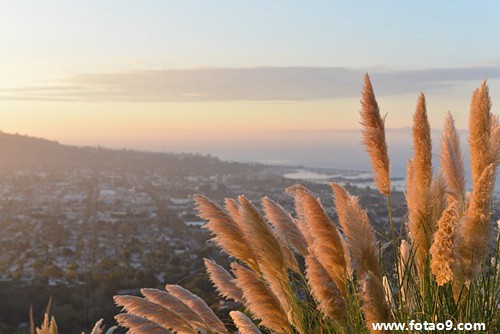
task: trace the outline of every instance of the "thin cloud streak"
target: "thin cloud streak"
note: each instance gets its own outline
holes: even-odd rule
[[[97,73],[75,74],[63,79],[56,85],[48,86],[24,87],[13,89],[0,89],[0,99],[39,100],[117,101],[154,102],[173,101],[299,101],[359,97],[364,70],[335,67],[256,67],[254,68],[209,68],[144,70],[116,73]],[[500,78],[500,64],[499,66],[396,71],[373,71],[369,73],[376,84],[378,96],[414,93],[422,90],[429,92],[446,90],[468,81],[479,81],[485,78],[494,79]]]

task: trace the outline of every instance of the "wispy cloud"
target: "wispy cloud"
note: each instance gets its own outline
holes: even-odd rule
[[[209,68],[144,70],[116,73],[92,73],[71,75],[50,86],[42,86],[11,89],[0,89],[0,99],[36,100],[126,101],[233,101],[242,100],[265,101],[292,101],[343,98],[358,97],[360,92],[364,70],[335,67],[256,67],[254,68]],[[397,95],[422,91],[431,92],[437,90],[445,90],[467,81],[479,81],[485,78],[493,79],[500,78],[500,65],[485,67],[449,68],[402,71],[374,71],[370,73],[377,86],[377,95]]]

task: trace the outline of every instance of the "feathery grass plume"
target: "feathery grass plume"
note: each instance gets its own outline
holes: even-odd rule
[[[435,275],[437,284],[441,286],[453,279],[452,267],[455,260],[454,245],[456,230],[456,226],[458,222],[457,209],[459,205],[457,200],[449,205],[438,222],[438,227],[436,232],[434,235],[434,240],[430,249],[431,259],[430,265],[432,273]]]
[[[475,187],[484,170],[488,165],[494,162],[495,155],[490,149],[491,140],[492,114],[490,113],[491,105],[488,88],[485,79],[480,88],[475,89],[472,95],[471,101],[469,121],[469,136],[470,158],[472,177],[472,183]]]
[[[365,273],[369,271],[373,272],[381,280],[381,275],[379,261],[379,255],[374,233],[365,210],[363,210],[359,204],[357,197],[352,196],[341,186],[335,183],[331,183],[335,199],[335,208],[339,218],[339,222],[346,238],[353,269],[357,270],[359,277],[363,277]]]
[[[270,288],[256,273],[233,262],[232,266],[238,283],[243,291],[245,301],[245,305],[255,318],[261,320],[261,324],[272,331],[282,334],[291,333],[291,329],[286,312],[284,310],[279,300]]]
[[[351,278],[353,274],[353,269],[350,252],[349,253],[349,249],[345,236],[341,234],[339,234],[341,238],[343,249],[344,256],[346,263],[346,271],[348,275],[348,278]]]
[[[407,165],[406,189],[406,190],[405,197],[408,209],[408,211],[410,207],[412,207],[416,206],[416,195],[415,188],[412,186],[415,182],[413,160],[408,158]]]
[[[180,334],[192,334],[196,333],[189,323],[175,312],[160,305],[142,298],[134,296],[123,295],[114,296],[115,303],[120,306],[129,313],[149,320],[167,329],[171,329]]]
[[[306,278],[312,294],[317,303],[319,309],[322,313],[325,316],[335,320],[341,325],[345,325],[347,317],[346,300],[342,297],[339,289],[335,283],[328,274],[325,269],[311,253],[305,258],[306,268]]]
[[[273,231],[273,233],[280,246],[284,259],[286,267],[289,268],[298,274],[300,271],[299,266],[297,260],[293,251],[291,242],[286,238],[288,237],[287,232],[283,233],[284,231],[277,229],[267,216],[268,215],[265,209],[264,202],[264,198],[261,200],[267,220],[274,228],[269,229]],[[296,225],[294,225],[295,229],[300,233]],[[290,223],[294,224],[292,219]],[[272,202],[276,205],[278,204]],[[284,212],[282,208],[280,209]],[[292,218],[289,216],[290,220]]]
[[[90,334],[103,334],[104,332],[103,319],[99,319],[95,324]]]
[[[448,198],[448,205],[453,201],[464,204],[465,202],[465,176],[464,157],[461,150],[459,136],[456,130],[454,120],[450,112],[448,112],[445,120],[441,142],[440,162],[442,175],[444,176]]]
[[[348,243],[345,236],[341,234],[340,235],[341,239],[344,250],[344,255],[346,262],[346,268],[349,275],[350,276],[352,276],[354,268],[352,261]],[[339,217],[339,222],[343,219],[347,219],[347,209],[345,210],[337,210],[336,208],[336,212]],[[341,202],[347,204],[349,200],[348,195],[347,197],[347,192],[341,192],[336,196],[338,197],[342,196],[344,197]],[[333,183],[329,184],[333,187]],[[340,218],[340,216],[341,215],[344,217]]]
[[[228,332],[224,325],[205,302],[199,297],[187,290],[178,285],[166,285],[166,290],[172,295],[176,297],[195,312],[197,313],[204,323],[206,323],[212,332],[221,334],[222,333],[228,333]]]
[[[342,240],[339,232],[330,219],[320,201],[316,198],[304,187],[300,185],[296,185],[287,189],[288,192],[294,194],[296,202],[301,206],[308,232],[313,240],[310,248],[315,256],[322,265],[339,288],[343,297],[346,297],[346,281],[347,267]]]
[[[208,326],[198,314],[180,300],[174,296],[164,291],[156,289],[141,289],[141,293],[143,294],[146,299],[154,303],[158,304],[167,309],[174,310],[177,314],[183,318],[193,326],[191,327],[199,328],[208,329]]]
[[[240,204],[240,214],[242,221],[243,232],[247,240],[251,240],[255,242],[251,245],[254,253],[258,260],[259,266],[263,273],[274,274],[282,274],[285,270],[285,258],[279,243],[271,228],[266,222],[255,206],[244,196],[241,195],[237,197]]]
[[[194,199],[196,203],[200,218],[207,220],[209,222],[203,226],[210,230],[213,235],[213,239],[218,246],[228,254],[242,261],[253,269],[258,271],[258,263],[251,251],[251,248],[249,243],[243,232],[233,218],[214,203],[202,195],[195,195]]]
[[[307,241],[294,220],[289,213],[282,208],[283,207],[267,197],[263,197],[262,202],[263,208],[267,219],[275,228],[278,235],[281,238],[289,244],[298,252],[303,256],[307,255]]]
[[[230,315],[240,334],[262,334],[262,333],[255,325],[252,320],[247,317],[246,315],[241,312],[237,311],[232,311],[231,310]]]
[[[416,250],[416,262],[418,270],[420,276],[422,276],[428,259],[428,252],[432,238],[433,227],[430,221],[430,200],[429,196],[431,188],[432,176],[432,146],[430,132],[430,126],[427,117],[425,98],[423,94],[420,94],[413,118],[413,140],[414,156],[412,160],[412,176],[408,175],[408,186],[407,199],[409,220],[408,227],[411,233],[413,244]],[[408,198],[408,193],[411,193],[410,198]]]
[[[225,208],[228,213],[238,225],[241,219],[239,212],[239,206],[235,200],[230,198],[225,198]]]
[[[395,305],[393,297],[392,292],[387,276],[384,275],[382,278],[382,284],[384,289],[385,295],[386,299],[385,297],[386,303],[390,306],[391,306]]]
[[[127,333],[134,334],[171,334],[171,331],[161,326],[154,322],[141,317],[136,316],[131,314],[124,313],[114,316],[120,326],[124,327],[129,329]]]
[[[114,332],[117,327],[115,326],[110,327],[105,333],[105,327],[103,323],[104,321],[103,319],[99,319],[95,324],[90,334],[110,334],[114,333]],[[82,334],[84,334],[83,331]]]
[[[413,134],[414,156],[413,160],[415,177],[416,177],[417,184],[421,186],[422,192],[430,189],[432,178],[432,144],[430,130],[430,126],[427,115],[425,96],[421,93],[417,102],[416,110],[413,117],[413,128],[412,130]]]
[[[285,193],[286,192],[293,195],[294,199],[294,205],[296,216],[293,220],[304,237],[306,241],[307,247],[307,252],[308,254],[312,251],[312,246],[314,243],[314,238],[309,231],[307,225],[305,211],[303,205],[304,204],[297,200],[297,196],[294,195],[291,188],[285,189]]]
[[[363,302],[362,310],[365,317],[366,326],[371,333],[388,333],[388,331],[378,331],[373,329],[372,324],[375,323],[387,323],[391,322],[390,308],[386,302],[386,298],[383,285],[380,279],[369,270],[364,276],[361,282],[361,287],[362,291],[361,294]]]
[[[485,260],[490,242],[492,227],[489,220],[491,216],[490,205],[494,185],[495,169],[494,164],[490,164],[485,169],[475,185],[470,199],[470,203],[464,217],[459,224],[457,232],[457,257],[455,275],[457,274],[461,281],[471,281],[477,277],[480,272],[482,264]]]
[[[221,295],[225,298],[234,300],[241,303],[243,302],[243,293],[240,287],[238,287],[236,283],[236,279],[227,271],[222,267],[216,263],[210,260],[205,258],[204,261],[210,280],[216,288],[220,295]]]
[[[248,240],[253,240],[256,242],[252,244],[252,250],[258,260],[259,268],[265,280],[269,283],[272,290],[278,299],[289,318],[292,324],[291,311],[292,307],[291,302],[293,298],[288,277],[287,268],[298,271],[298,265],[293,254],[289,248],[278,240],[270,227],[255,206],[241,194],[238,198],[240,206],[240,214],[242,221],[243,231]],[[282,248],[286,246],[286,250],[290,256],[287,262],[287,258],[283,252]],[[293,258],[296,262],[289,261]]]
[[[225,202],[225,207],[227,211],[232,218],[239,226],[242,231],[245,231],[246,227],[246,223],[243,218],[241,205],[238,205],[238,203],[232,199],[226,197]],[[287,267],[297,272],[299,270],[297,261],[295,257],[289,247],[287,242],[283,242],[283,241],[275,230],[274,235],[276,236],[277,240],[280,245],[285,262]]]
[[[500,124],[499,119],[497,115],[492,115],[491,123],[490,138],[490,145],[492,156],[492,163],[494,163],[497,167],[500,163]]]
[[[446,186],[444,178],[440,172],[433,179],[431,184],[430,203],[430,210],[431,208],[430,217],[430,225],[432,226],[432,230],[436,231],[437,227],[437,223],[448,206],[447,196],[446,191]]]
[[[57,323],[54,317],[55,316],[50,316],[50,309],[52,305],[52,297],[50,297],[44,313],[44,320],[40,328],[34,328],[34,324],[33,317],[32,307],[30,307],[30,320],[31,324],[30,329],[30,333],[35,334],[35,330],[36,330],[36,334],[58,334],[58,328]]]
[[[58,329],[56,321],[54,317],[55,316],[50,317],[48,312],[46,312],[44,316],[44,320],[40,328],[36,328],[36,334],[58,334]]]
[[[399,249],[399,261],[397,269],[398,273],[398,283],[401,290],[401,297],[403,302],[407,301],[408,289],[408,280],[406,276],[411,274],[411,264],[410,262],[411,248],[408,242],[404,239],[402,239]]]
[[[361,121],[364,147],[370,156],[372,166],[374,170],[373,175],[375,183],[380,193],[388,196],[390,191],[390,163],[387,151],[387,146],[385,136],[385,118],[381,117],[378,105],[374,94],[372,85],[368,74],[365,74],[364,85],[362,92],[361,107]]]

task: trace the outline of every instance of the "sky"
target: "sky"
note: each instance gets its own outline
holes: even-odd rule
[[[487,77],[496,114],[495,100],[500,97],[500,26],[497,19],[500,3],[493,1],[424,1],[412,2],[380,1],[296,1],[290,0],[188,1],[111,1],[4,1],[0,7],[0,129],[9,133],[18,133],[50,139],[66,144],[212,153],[228,159],[298,162],[307,164],[348,166],[346,152],[363,152],[359,145],[359,100],[364,74],[369,72],[382,112],[387,114],[386,126],[392,129],[409,128],[418,93],[425,92],[432,129],[440,129],[446,112],[451,109],[460,129],[467,127],[471,91]],[[399,136],[388,139],[398,144]]]

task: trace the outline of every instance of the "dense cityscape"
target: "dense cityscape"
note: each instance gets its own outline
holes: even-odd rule
[[[331,191],[327,181],[341,182],[355,195],[359,196],[382,240],[388,231],[386,199],[368,186],[369,174],[351,171],[315,170],[300,174],[304,168],[223,162],[213,157],[188,154],[162,154],[131,151],[118,151],[99,148],[71,148],[54,143],[20,136],[2,135],[7,144],[3,146],[11,165],[3,167],[0,180],[0,333],[25,333],[28,327],[29,305],[33,305],[35,319],[39,320],[48,301],[52,296],[52,309],[64,332],[74,332],[90,328],[95,321],[102,317],[111,325],[115,314],[120,310],[113,305],[112,295],[124,293],[136,293],[140,287],[161,287],[168,283],[177,283],[187,287],[205,298],[220,312],[225,313],[235,305],[220,303],[204,272],[203,257],[215,259],[222,264],[226,263],[225,256],[216,250],[195,211],[192,196],[198,193],[203,194],[221,204],[224,198],[244,194],[256,205],[265,194],[293,212],[293,199],[284,192],[285,188],[301,181],[318,196],[333,216]],[[405,209],[403,191],[394,191],[392,195],[395,222],[400,229]],[[44,148],[40,154],[58,156],[57,169],[50,165],[55,161],[39,159],[33,150],[34,142]],[[89,165],[85,159],[76,162],[72,156],[90,154],[101,160],[98,165]],[[22,154],[23,150],[31,153],[32,161]],[[333,175],[322,179],[308,175]],[[17,154],[9,157],[8,147]]]

